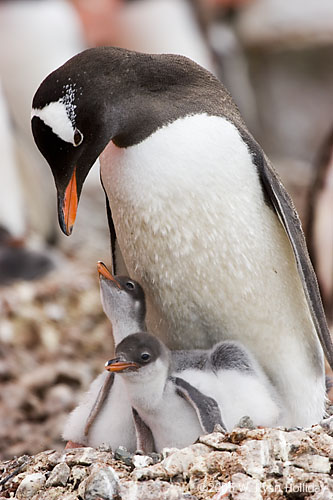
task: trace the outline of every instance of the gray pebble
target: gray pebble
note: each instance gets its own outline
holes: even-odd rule
[[[147,455],[152,458],[154,464],[155,464],[161,461],[162,459],[162,455],[158,453],[154,452],[152,452]]]
[[[132,460],[133,454],[128,451],[125,447],[121,446],[120,446],[115,450],[115,454],[114,455],[116,460],[119,460],[123,462],[127,465],[132,465]]]
[[[255,429],[253,422],[249,416],[243,416],[239,421],[236,427],[242,428],[246,428],[251,430]]]
[[[87,476],[87,469],[82,466],[73,466],[71,470],[71,476],[73,484],[73,487],[76,488]]]
[[[85,482],[84,500],[97,500],[101,499],[106,500],[114,500],[119,499],[119,482],[118,477],[116,473],[113,468],[109,466],[105,466],[101,467],[97,465],[92,467],[92,471],[90,475]]]
[[[70,472],[70,467],[65,463],[60,463],[55,466],[46,482],[46,486],[48,487],[53,486],[64,486],[66,485],[71,471]]]
[[[16,492],[16,499],[23,500],[28,499],[34,496],[44,485],[46,481],[45,475],[41,473],[33,473],[35,474],[30,474],[25,477],[20,484]]]

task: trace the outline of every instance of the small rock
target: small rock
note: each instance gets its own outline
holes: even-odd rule
[[[291,460],[293,460],[295,456],[299,456],[305,453],[315,454],[316,450],[313,442],[304,430],[300,431],[294,431],[289,433],[285,435],[289,458]]]
[[[247,499],[256,500],[262,500],[263,498],[261,491],[261,484],[259,480],[251,478],[244,474],[240,473],[232,474],[231,481],[231,486],[232,496],[233,500],[249,500]]]
[[[217,473],[225,477],[230,477],[231,474],[238,472],[244,472],[244,469],[240,465],[238,459],[238,455],[227,452],[216,451],[212,451],[204,456],[199,456],[195,458],[190,466],[187,474],[190,478],[189,484],[191,491],[196,490],[196,484],[199,478],[205,478],[208,476],[214,475]]]
[[[133,454],[128,451],[125,447],[121,446],[119,446],[115,451],[114,458],[123,462],[127,465],[132,465],[132,460]]]
[[[296,466],[301,468],[307,472],[324,473],[328,474],[330,471],[330,463],[329,458],[319,455],[304,455],[297,457],[294,461],[293,459],[292,465]]]
[[[54,467],[55,466],[59,463],[63,461],[63,459],[65,452],[63,451],[55,451],[49,455],[48,460],[49,464]]]
[[[152,452],[147,455],[152,458],[153,462],[153,464],[159,463],[162,459],[162,455],[160,453]]]
[[[327,418],[323,419],[320,423],[320,424],[326,431],[330,436],[333,436],[333,415]]]
[[[180,450],[178,449],[180,448],[163,448],[162,453],[161,451],[162,458],[163,460],[169,456],[170,455]]]
[[[229,451],[231,452],[236,451],[239,447],[238,445],[228,442],[224,441],[225,437],[224,435],[219,432],[215,432],[210,434],[204,435],[199,438],[199,442],[216,449],[218,450],[225,451]]]
[[[66,450],[64,457],[67,464],[71,466],[74,465],[90,465],[94,463],[98,459],[100,459],[104,452],[99,452],[93,448],[89,447],[84,447],[82,448],[74,448]]]
[[[324,431],[324,429],[319,425],[313,427],[309,433],[309,437],[310,436],[320,454],[327,456],[333,461],[333,437]],[[332,423],[332,431],[333,429],[333,421]]]
[[[131,477],[137,481],[145,480],[150,479],[156,479],[156,478],[168,480],[170,478],[169,477],[166,470],[165,469],[161,464],[162,463],[158,463],[152,466],[141,468],[137,468],[131,473]]]
[[[215,424],[213,432],[216,433],[218,432],[224,434],[226,433],[226,429],[220,424]]]
[[[46,486],[48,487],[53,486],[65,486],[68,480],[71,471],[70,470],[69,466],[65,463],[60,463],[55,466],[46,482]]]
[[[132,464],[137,468],[141,468],[149,466],[154,464],[153,459],[149,456],[145,455],[141,455],[135,454],[132,458]]]
[[[112,453],[112,449],[111,446],[105,443],[101,444],[101,445],[97,447],[97,450],[101,452],[105,452]]]
[[[256,479],[265,479],[265,468],[271,465],[273,459],[272,458],[270,452],[270,445],[268,441],[262,441],[250,440],[243,444],[240,450],[239,456],[238,460],[244,470],[246,474]]]
[[[102,466],[96,465],[92,467],[92,471],[90,475],[85,482],[84,500],[98,500],[101,498],[104,500],[115,500],[119,498],[119,480],[117,475],[113,468],[109,466]]]
[[[196,457],[206,455],[211,451],[209,447],[205,445],[200,443],[195,444],[180,450],[178,450],[170,455],[161,462],[162,467],[165,469],[169,477],[172,477],[183,473],[188,471],[189,467],[193,462]]]
[[[230,498],[231,492],[231,481],[229,481],[227,482],[222,484],[222,485],[212,499],[213,500],[222,500],[228,498]]]
[[[73,466],[71,470],[71,479],[73,483],[73,487],[76,488],[80,482],[81,483],[87,476],[87,472],[86,469],[82,466]]]
[[[309,473],[298,467],[289,466],[288,473],[282,479],[282,488],[287,498],[301,498],[321,500],[331,500],[333,489],[333,481],[329,476],[329,475]]]
[[[53,487],[48,489],[37,494],[37,496],[34,496],[32,500],[77,500],[77,495],[74,493],[66,491],[66,489],[62,487]]]
[[[229,441],[235,444],[240,444],[249,437],[251,431],[245,428],[239,428],[237,427],[233,429],[231,433],[229,433],[228,438]]]
[[[183,493],[182,488],[164,481],[157,480],[155,481],[148,481],[142,482],[130,481],[122,484],[120,488],[121,500],[128,500],[140,499],[144,500],[155,500],[159,499],[168,500],[191,500],[192,496],[187,496]]]
[[[255,427],[252,420],[249,416],[243,416],[239,421],[239,422],[236,426],[236,427],[241,428],[246,428],[251,430],[255,429]]]
[[[208,473],[207,468],[207,466],[206,457],[200,456],[194,459],[192,464],[190,467],[189,471],[189,475],[199,477],[203,477]]]
[[[16,492],[16,498],[23,500],[31,498],[34,495],[43,487],[46,481],[44,474],[40,473],[33,473],[35,474],[30,474],[25,477],[20,484]]]

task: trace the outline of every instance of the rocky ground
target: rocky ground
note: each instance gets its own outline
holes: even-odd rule
[[[86,390],[93,377],[102,371],[106,360],[113,352],[111,328],[102,310],[99,294],[98,278],[95,264],[85,268],[78,259],[74,261],[68,260],[42,280],[35,282],[18,283],[1,289],[0,296],[0,444],[0,457],[7,459],[27,453],[33,454],[49,448],[61,449],[63,445],[60,436],[64,420],[69,411],[75,406],[82,391]]]
[[[319,425],[305,431],[296,429],[260,429],[238,428],[227,434],[218,431],[200,438],[199,442],[181,450],[165,449],[162,456],[155,454],[150,456],[132,455],[121,449],[115,450],[83,448],[61,451],[48,450],[31,457],[26,455],[0,464],[0,500],[7,498],[42,500],[155,500],[159,499],[176,500],[232,499],[236,500],[285,499],[298,499],[329,500],[333,498],[332,464],[333,460],[333,425],[329,429],[324,429]]]

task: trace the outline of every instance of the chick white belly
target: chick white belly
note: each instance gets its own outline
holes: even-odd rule
[[[305,373],[315,370],[321,380],[322,354],[312,323],[288,238],[274,211],[265,204],[257,172],[247,148],[235,127],[223,118],[197,115],[180,119],[161,129],[141,143],[126,149],[117,148],[111,142],[101,157],[102,178],[109,198],[118,241],[128,272],[144,286],[148,301],[148,325],[170,348],[209,348],[216,342],[226,338],[240,340],[252,351],[271,377],[295,357],[296,366],[289,368]]]
[[[164,392],[162,401],[154,407],[152,406],[146,409],[142,405],[137,405],[135,399],[131,402],[153,434],[156,452],[160,452],[164,447],[173,447],[182,448],[194,443],[200,435],[204,434],[194,409],[183,399],[175,393],[173,384],[167,384]]]

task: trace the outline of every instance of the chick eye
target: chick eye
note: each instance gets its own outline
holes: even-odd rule
[[[125,283],[127,284],[126,285],[127,289],[132,290],[136,287],[135,286],[133,282],[129,281]]]
[[[149,357],[151,357],[149,353],[145,352],[141,354],[141,359],[146,362],[151,358]]]
[[[74,134],[73,141],[74,139],[74,146],[76,147],[80,145],[82,143],[83,139],[83,135],[80,131],[79,129],[75,129]]]

